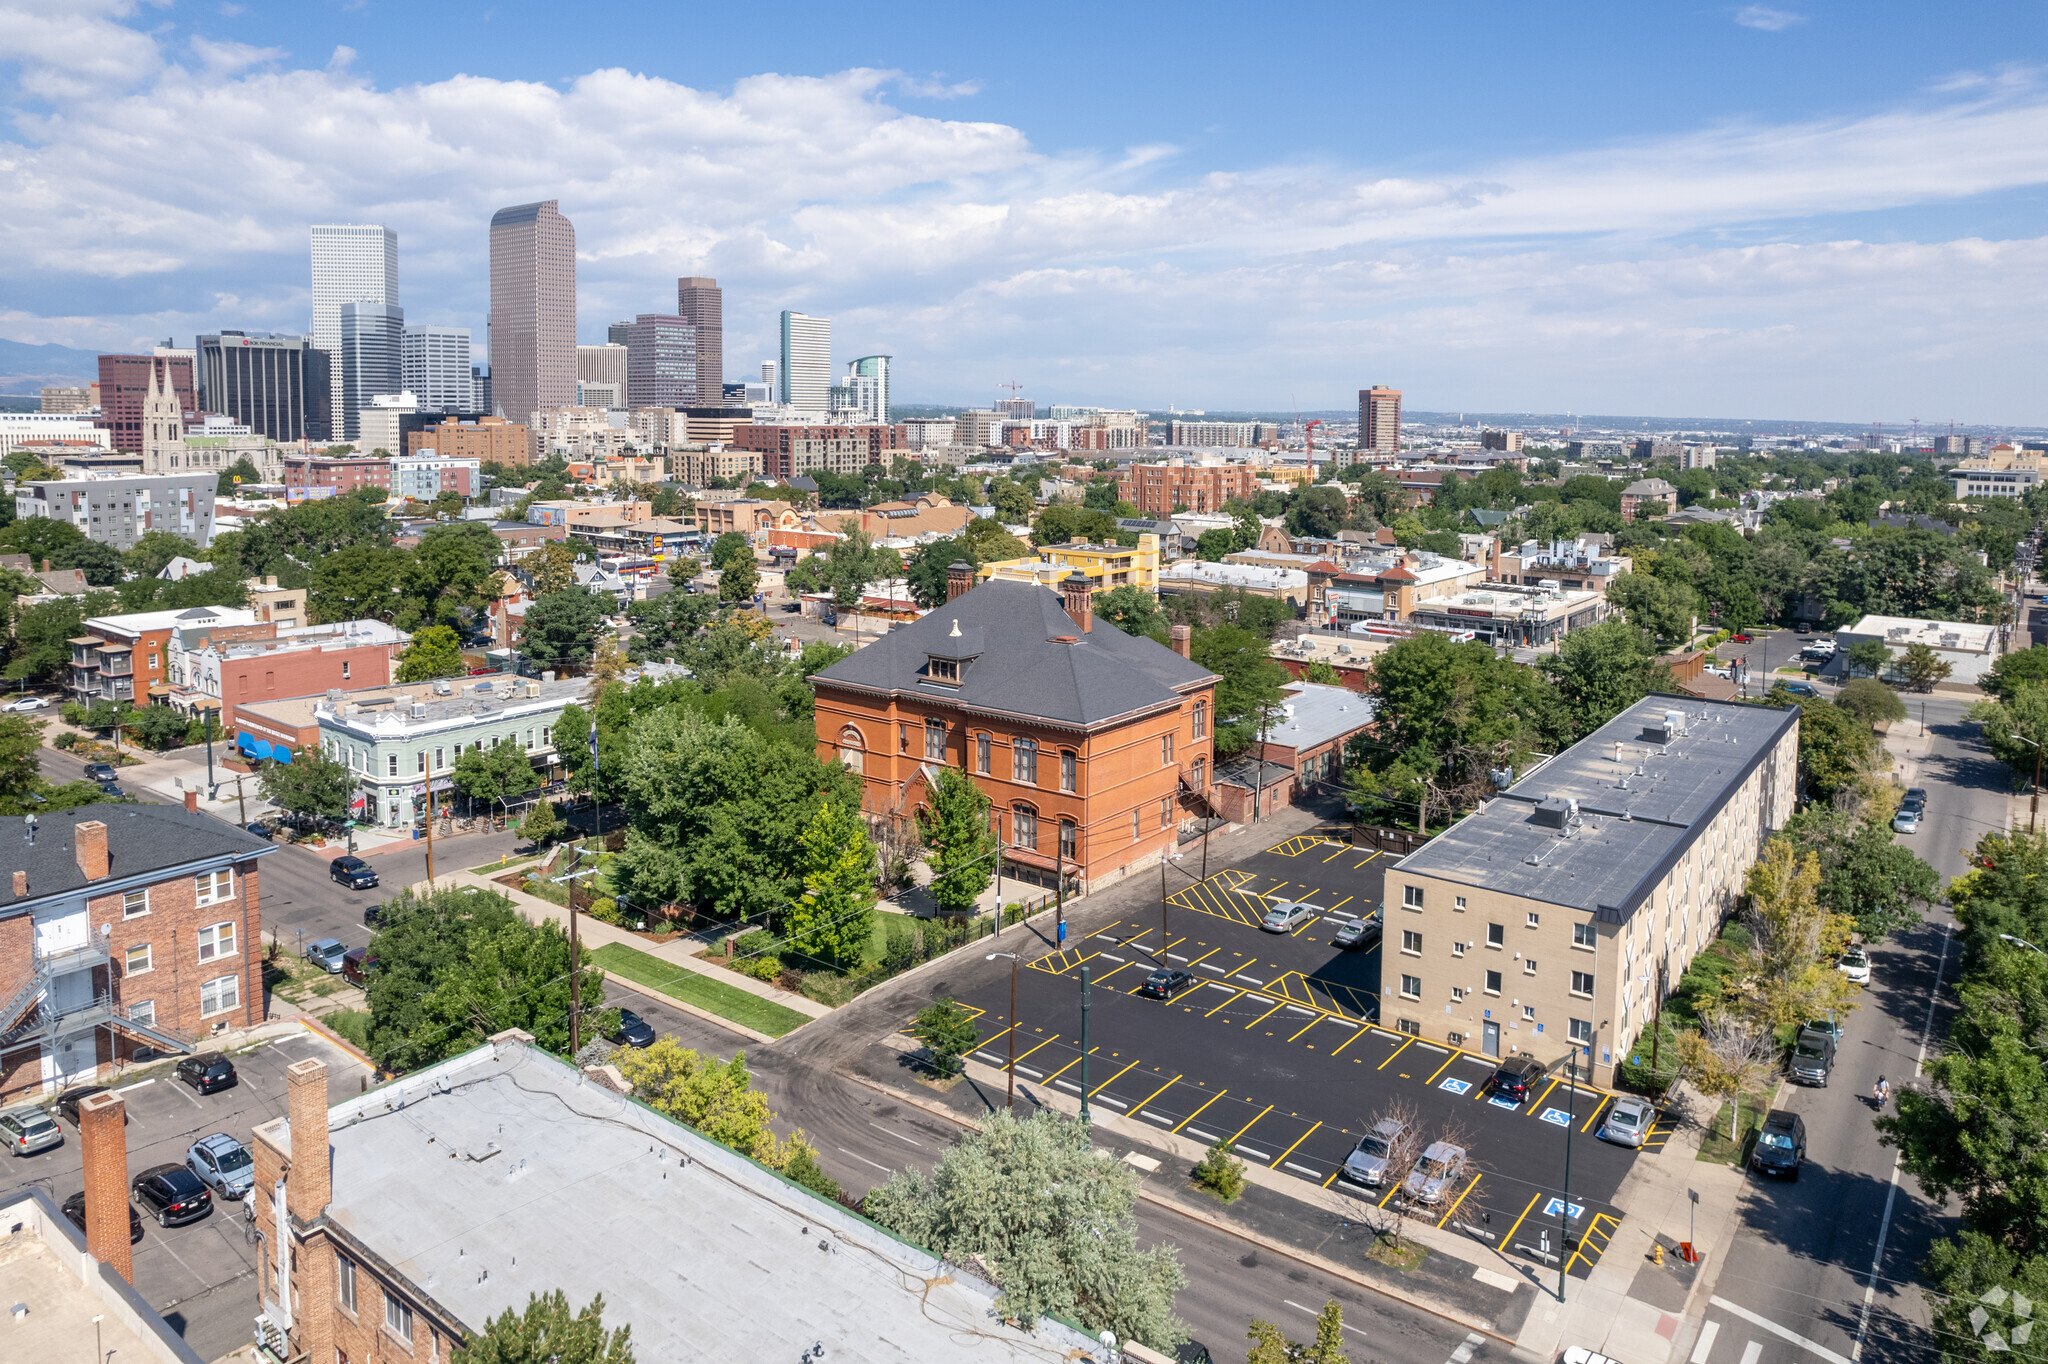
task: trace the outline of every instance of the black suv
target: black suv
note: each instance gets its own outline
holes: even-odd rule
[[[135,1202],[152,1213],[161,1226],[168,1227],[186,1224],[209,1215],[212,1210],[212,1194],[193,1172],[184,1165],[165,1164],[152,1167],[135,1176],[130,1189]]]
[[[85,1196],[82,1190],[66,1199],[61,1206],[62,1213],[82,1233],[86,1232]],[[138,1242],[143,1238],[143,1227],[135,1208],[129,1205],[128,1213],[131,1244]]]
[[[1820,1087],[1827,1087],[1835,1057],[1836,1045],[1834,1038],[1824,1031],[1808,1028],[1802,1030],[1795,1044],[1788,1068],[1788,1078],[1797,1083]]]
[[[59,1098],[56,1105],[58,1113],[73,1124],[74,1128],[78,1127],[80,1120],[79,1109],[81,1102],[96,1094],[106,1092],[108,1087],[99,1085],[89,1085],[76,1087],[66,1091]],[[127,1120],[124,1107],[124,1127]]]
[[[1756,1139],[1751,1158],[1751,1167],[1759,1173],[1781,1175],[1796,1181],[1805,1150],[1806,1138],[1803,1121],[1798,1115],[1781,1110],[1773,1110],[1767,1117]]]
[[[1139,992],[1142,996],[1159,999],[1169,999],[1178,993],[1192,986],[1195,982],[1190,973],[1184,969],[1162,967],[1151,971],[1141,986]]]
[[[335,858],[330,864],[330,875],[333,880],[351,889],[365,889],[378,887],[379,881],[378,874],[361,858],[351,854]]]
[[[1534,1087],[1545,1074],[1545,1066],[1531,1057],[1516,1057],[1503,1062],[1488,1082],[1488,1091],[1493,1096],[1509,1098],[1518,1103],[1528,1100]]]
[[[237,1072],[231,1061],[223,1053],[209,1052],[183,1058],[176,1066],[176,1078],[190,1085],[201,1094],[209,1094],[238,1084]]]

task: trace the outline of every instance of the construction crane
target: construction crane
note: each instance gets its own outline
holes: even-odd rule
[[[1311,419],[1304,429],[1307,454],[1308,484],[1313,485],[1315,481],[1315,469],[1313,435],[1314,428],[1325,425],[1323,419]]]

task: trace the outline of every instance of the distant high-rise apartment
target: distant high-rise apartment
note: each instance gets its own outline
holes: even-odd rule
[[[714,407],[723,405],[722,291],[713,277],[683,277],[678,280],[678,314],[694,328],[697,393],[693,406]]]
[[[360,434],[360,413],[377,397],[398,394],[403,388],[404,310],[392,304],[353,302],[341,306],[343,409],[343,426],[334,435],[354,441]]]
[[[618,339],[609,344],[599,346],[581,345],[577,346],[577,378],[579,385],[590,384],[615,386],[617,402],[613,406],[625,407],[632,404],[633,399],[628,382],[628,345],[632,324],[612,324],[609,332]]]
[[[781,314],[781,349],[777,373],[782,403],[800,410],[823,412],[828,410],[831,386],[831,324],[829,319],[784,310]]]
[[[341,307],[352,302],[400,305],[396,233],[380,225],[330,224],[311,227],[312,339],[314,347],[329,356],[330,371],[326,385],[330,401],[327,430],[338,439],[348,423],[344,407],[346,396],[342,366]]]
[[[471,368],[471,377],[473,410],[479,413],[487,414],[495,412],[491,374],[488,364],[480,365],[473,364]]]
[[[892,355],[872,355],[849,362],[845,384],[853,390],[857,408],[869,422],[886,424],[890,422]]]
[[[1482,433],[1481,443],[1482,449],[1514,453],[1520,452],[1523,448],[1524,436],[1522,432],[1510,430],[1487,430]]]
[[[405,328],[402,339],[402,389],[413,394],[421,410],[440,412],[476,412],[472,381],[471,334],[468,328],[424,326]]]
[[[1358,450],[1363,453],[1394,455],[1400,450],[1400,430],[1401,392],[1381,385],[1359,391],[1359,429]]]
[[[1011,419],[1027,421],[1035,418],[1036,412],[1034,401],[1018,398],[998,401],[995,409]]]
[[[706,405],[698,403],[699,383],[695,330],[681,315],[639,314],[629,335],[626,386],[635,407],[684,408]]]
[[[621,321],[609,324],[607,338],[609,344],[621,346],[626,345],[633,323],[629,321]]]
[[[87,411],[92,405],[91,389],[87,386],[55,386],[40,388],[40,412],[48,414],[66,414]]]
[[[98,357],[101,415],[95,423],[109,431],[113,449],[125,451],[141,451],[144,447],[144,405],[153,372],[159,370],[174,392],[183,411],[196,414],[200,409],[196,397],[192,361],[183,357],[160,357],[148,355],[102,355]]]
[[[332,439],[331,359],[306,337],[227,331],[197,337],[197,384],[200,410],[224,416],[275,442]]]
[[[576,391],[576,270],[574,225],[558,212],[558,201],[549,200],[501,209],[493,217],[490,232],[491,288],[489,346],[496,409],[516,422],[528,422],[536,411],[573,405]]]

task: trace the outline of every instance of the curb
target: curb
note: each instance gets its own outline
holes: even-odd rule
[[[1396,1301],[1511,1348],[1516,1341],[1492,1326],[1363,1276],[1345,1266],[1254,1232],[1229,1224],[1209,1214],[1158,1194],[1141,1183],[1138,1192],[1141,1199],[1275,1254],[1320,1271],[1365,1290]],[[964,1128],[973,1127],[960,1114],[873,1079],[843,1071],[844,1077],[897,1101],[911,1105]]]
[[[614,983],[659,1004],[678,1010],[767,1046],[771,1046],[780,1040],[694,1005],[634,981],[616,972],[604,971],[604,981],[609,984]],[[803,1024],[783,1036],[789,1036],[802,1030]]]

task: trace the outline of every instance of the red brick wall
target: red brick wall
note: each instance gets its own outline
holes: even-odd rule
[[[284,460],[284,482],[287,487],[335,487],[344,493],[367,486],[389,489],[391,485],[391,466],[388,460],[305,457]]]
[[[347,690],[388,685],[392,680],[392,647],[387,645],[367,645],[348,648],[305,650],[221,660],[222,731],[233,735],[236,706],[321,694],[332,688]]]

